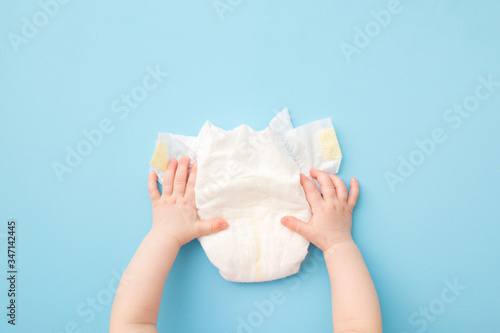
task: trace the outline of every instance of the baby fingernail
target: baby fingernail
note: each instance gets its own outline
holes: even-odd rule
[[[281,220],[281,222],[285,227],[288,222],[288,219],[285,218]]]
[[[228,228],[228,223],[224,222],[222,224],[221,222],[218,226],[219,231],[220,230],[224,230]]]

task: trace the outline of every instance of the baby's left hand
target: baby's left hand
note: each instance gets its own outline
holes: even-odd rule
[[[188,168],[190,160],[187,156],[183,156],[178,163],[176,159],[170,159],[165,174],[163,182],[163,190],[161,196],[157,186],[157,174],[152,170],[149,175],[148,189],[152,203],[153,215],[153,224],[152,231],[156,231],[167,235],[173,238],[178,243],[179,247],[198,237],[223,230],[228,227],[228,223],[221,218],[217,218],[201,221],[197,215],[195,203],[195,185],[197,170],[197,165],[194,161],[188,179]]]

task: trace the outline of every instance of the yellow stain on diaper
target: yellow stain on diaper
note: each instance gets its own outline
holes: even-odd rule
[[[334,128],[333,127],[318,131],[318,135],[319,135],[324,152],[327,160],[333,160],[341,158],[342,156]]]
[[[252,223],[254,234],[254,239],[256,247],[256,266],[257,278],[260,283],[262,281],[261,260],[260,242],[259,240],[257,227],[255,219],[252,219]]]
[[[156,147],[150,162],[150,165],[160,170],[165,171],[167,166],[167,146],[165,142],[156,141]]]

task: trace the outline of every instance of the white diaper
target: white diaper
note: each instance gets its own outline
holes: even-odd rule
[[[287,108],[278,114],[264,131],[256,131],[245,125],[241,125],[228,132],[207,121],[196,138],[160,132],[151,164],[151,169],[156,171],[158,178],[162,182],[168,158],[179,158],[185,155],[198,162],[198,172],[195,189],[197,211],[201,220],[219,217],[229,222],[229,228],[216,234],[200,237],[199,240],[210,261],[216,266],[226,280],[240,282],[256,282],[278,279],[297,273],[306,254],[309,243],[306,239],[282,226],[280,221],[283,216],[290,215],[308,222],[312,214],[300,182],[299,172],[309,177],[309,168],[316,168],[331,174],[338,172],[342,156],[330,118],[315,121],[293,129]]]

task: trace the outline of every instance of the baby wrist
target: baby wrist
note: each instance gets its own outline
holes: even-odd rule
[[[175,247],[180,248],[182,245],[177,238],[173,236],[168,232],[164,226],[154,225],[153,226],[150,231],[149,234],[152,238],[158,241]]]
[[[339,250],[339,249],[351,247],[357,247],[357,246],[354,241],[351,236],[351,238],[340,240],[332,244],[327,248],[323,251],[324,256],[325,258],[331,254]]]

